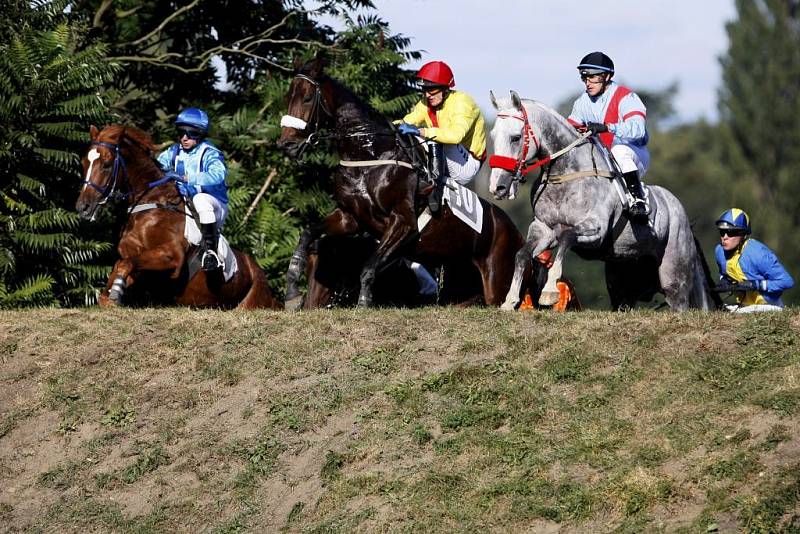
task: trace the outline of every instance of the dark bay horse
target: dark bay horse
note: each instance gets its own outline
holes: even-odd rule
[[[515,254],[524,241],[511,220],[501,209],[482,199],[483,227],[480,235],[458,219],[446,205],[419,233],[417,219],[425,206],[420,197],[420,173],[410,167],[411,156],[406,144],[386,118],[341,84],[324,74],[319,59],[303,67],[291,83],[288,95],[288,114],[282,121],[282,132],[278,144],[289,156],[296,157],[327,127],[335,141],[340,159],[355,162],[368,162],[365,167],[340,166],[334,174],[336,209],[317,226],[304,231],[293,256],[287,276],[286,308],[298,306],[301,298],[297,283],[306,263],[308,245],[322,235],[350,235],[366,231],[379,240],[378,248],[365,263],[360,275],[359,307],[373,305],[373,285],[377,270],[402,256],[408,256],[425,265],[437,265],[446,262],[464,262],[473,264],[480,274],[482,285],[482,301],[488,305],[500,305],[511,284]],[[382,163],[368,163],[382,159]]]
[[[625,213],[626,202],[623,189],[611,177],[611,167],[602,150],[593,140],[581,137],[567,121],[552,109],[538,102],[521,98],[513,91],[508,99],[491,99],[498,111],[497,119],[491,133],[496,154],[493,158],[490,191],[499,199],[507,197],[519,169],[532,169],[543,163],[544,176],[535,182],[532,194],[533,220],[529,227],[526,245],[517,254],[514,282],[503,305],[503,309],[513,309],[520,303],[516,291],[523,282],[523,274],[532,257],[558,246],[553,268],[548,272],[548,282],[542,293],[545,299],[551,297],[567,251],[572,248],[582,257],[606,261],[607,283],[614,307],[633,305],[639,296],[651,297],[654,291],[662,291],[671,309],[684,310],[690,308],[711,309],[716,301],[710,290],[710,275],[681,202],[664,187],[649,186],[649,195],[652,211],[647,224],[629,221]]]
[[[221,271],[205,272],[201,270],[190,278],[187,259],[190,245],[184,236],[185,220],[184,203],[173,182],[165,180],[157,162],[152,158],[154,147],[150,137],[139,129],[129,126],[111,125],[99,130],[93,125],[90,130],[91,146],[83,159],[84,185],[76,204],[76,210],[85,220],[94,220],[98,210],[113,194],[127,198],[129,216],[118,245],[119,259],[112,269],[106,289],[99,295],[100,306],[120,305],[122,294],[137,285],[141,286],[156,284],[154,292],[167,291],[164,301],[180,305],[228,309],[278,308],[278,304],[272,296],[264,273],[252,257],[234,250],[238,266],[237,272],[226,283]]]

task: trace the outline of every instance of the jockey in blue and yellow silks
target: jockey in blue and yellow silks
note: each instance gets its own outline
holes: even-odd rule
[[[180,112],[175,122],[179,142],[174,144],[158,155],[158,162],[165,171],[176,173],[179,177],[176,183],[179,190],[184,197],[191,198],[199,217],[198,225],[202,235],[203,256],[201,262],[203,270],[209,271],[217,269],[223,266],[217,250],[218,244],[218,236],[228,212],[228,202],[227,187],[225,181],[227,170],[222,152],[206,139],[210,125],[208,116],[205,111],[197,108],[188,108]]]
[[[793,279],[781,264],[772,250],[762,243],[750,237],[751,229],[749,216],[742,209],[732,208],[723,213],[716,222],[720,235],[720,241],[715,250],[715,256],[720,272],[720,280],[736,291],[738,305],[732,311],[744,312],[751,311],[771,311],[783,309],[781,294],[794,285]]]
[[[640,98],[631,90],[617,84],[611,79],[615,73],[613,61],[602,52],[592,52],[584,57],[577,67],[586,90],[575,102],[567,120],[581,132],[590,131],[608,148],[619,165],[633,202],[628,211],[632,218],[646,220],[648,213],[640,180],[648,170],[650,157],[647,145],[649,137],[646,127],[646,109]]]
[[[422,66],[416,75],[419,80],[423,97],[401,121],[396,121],[399,125],[398,129],[402,134],[416,135],[435,141],[435,150],[441,150],[448,176],[460,184],[465,185],[471,182],[477,174],[483,161],[486,157],[486,141],[485,122],[479,107],[468,94],[452,89],[455,84],[453,72],[445,62],[433,61]],[[441,180],[429,201],[433,212],[438,211],[438,204],[444,184]]]

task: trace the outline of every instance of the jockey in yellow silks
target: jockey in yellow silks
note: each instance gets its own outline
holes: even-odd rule
[[[417,135],[435,142],[441,146],[448,176],[460,184],[465,185],[471,182],[477,174],[483,161],[486,157],[486,141],[485,122],[479,107],[468,94],[452,89],[455,85],[453,73],[448,65],[440,61],[434,61],[423,65],[417,74],[423,97],[401,121],[396,121],[399,125],[398,130],[404,134]],[[437,188],[439,198],[442,190]],[[431,201],[438,202],[438,198]],[[436,211],[432,205],[432,211]]]

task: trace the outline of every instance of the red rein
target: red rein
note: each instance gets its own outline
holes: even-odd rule
[[[551,160],[550,155],[529,165],[525,165],[528,157],[528,150],[530,146],[530,139],[532,138],[536,147],[535,154],[539,149],[539,143],[530,126],[525,108],[521,106],[521,116],[506,114],[498,114],[497,117],[512,118],[522,121],[524,124],[522,133],[523,139],[523,144],[520,156],[516,158],[498,155],[492,155],[489,159],[489,164],[491,168],[499,168],[513,173],[520,176],[524,176],[533,170],[547,163]]]

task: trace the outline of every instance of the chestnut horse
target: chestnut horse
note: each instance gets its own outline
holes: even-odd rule
[[[288,96],[288,114],[282,121],[283,128],[278,144],[289,156],[299,157],[304,149],[327,128],[336,143],[340,159],[358,162],[383,161],[365,166],[340,166],[334,174],[336,208],[320,225],[304,230],[287,271],[286,306],[291,309],[298,307],[302,299],[297,284],[307,261],[309,245],[322,235],[351,235],[366,231],[379,240],[378,247],[361,269],[358,306],[373,305],[373,285],[376,274],[382,267],[401,256],[432,266],[450,262],[462,262],[474,265],[480,273],[482,284],[482,301],[488,305],[499,306],[510,288],[514,269],[514,257],[525,241],[508,216],[499,208],[481,198],[483,212],[482,231],[480,235],[458,219],[446,204],[419,233],[417,219],[426,204],[420,195],[420,171],[411,167],[411,149],[386,118],[344,86],[323,73],[321,61],[315,60],[304,67],[291,83]]]
[[[76,210],[83,219],[94,221],[99,208],[113,196],[127,199],[129,215],[118,245],[119,258],[111,272],[106,289],[102,291],[99,300],[101,306],[120,305],[123,295],[139,282],[139,286],[150,286],[153,293],[168,292],[159,296],[166,302],[185,306],[230,309],[278,308],[277,304],[271,293],[264,273],[252,257],[234,250],[238,266],[237,272],[226,283],[221,270],[206,272],[199,270],[191,279],[189,273],[190,243],[183,237],[186,219],[185,204],[173,182],[163,178],[163,172],[153,158],[154,146],[148,134],[132,126],[111,125],[100,130],[90,127],[91,147],[82,161],[84,176],[83,188],[76,203]]]

